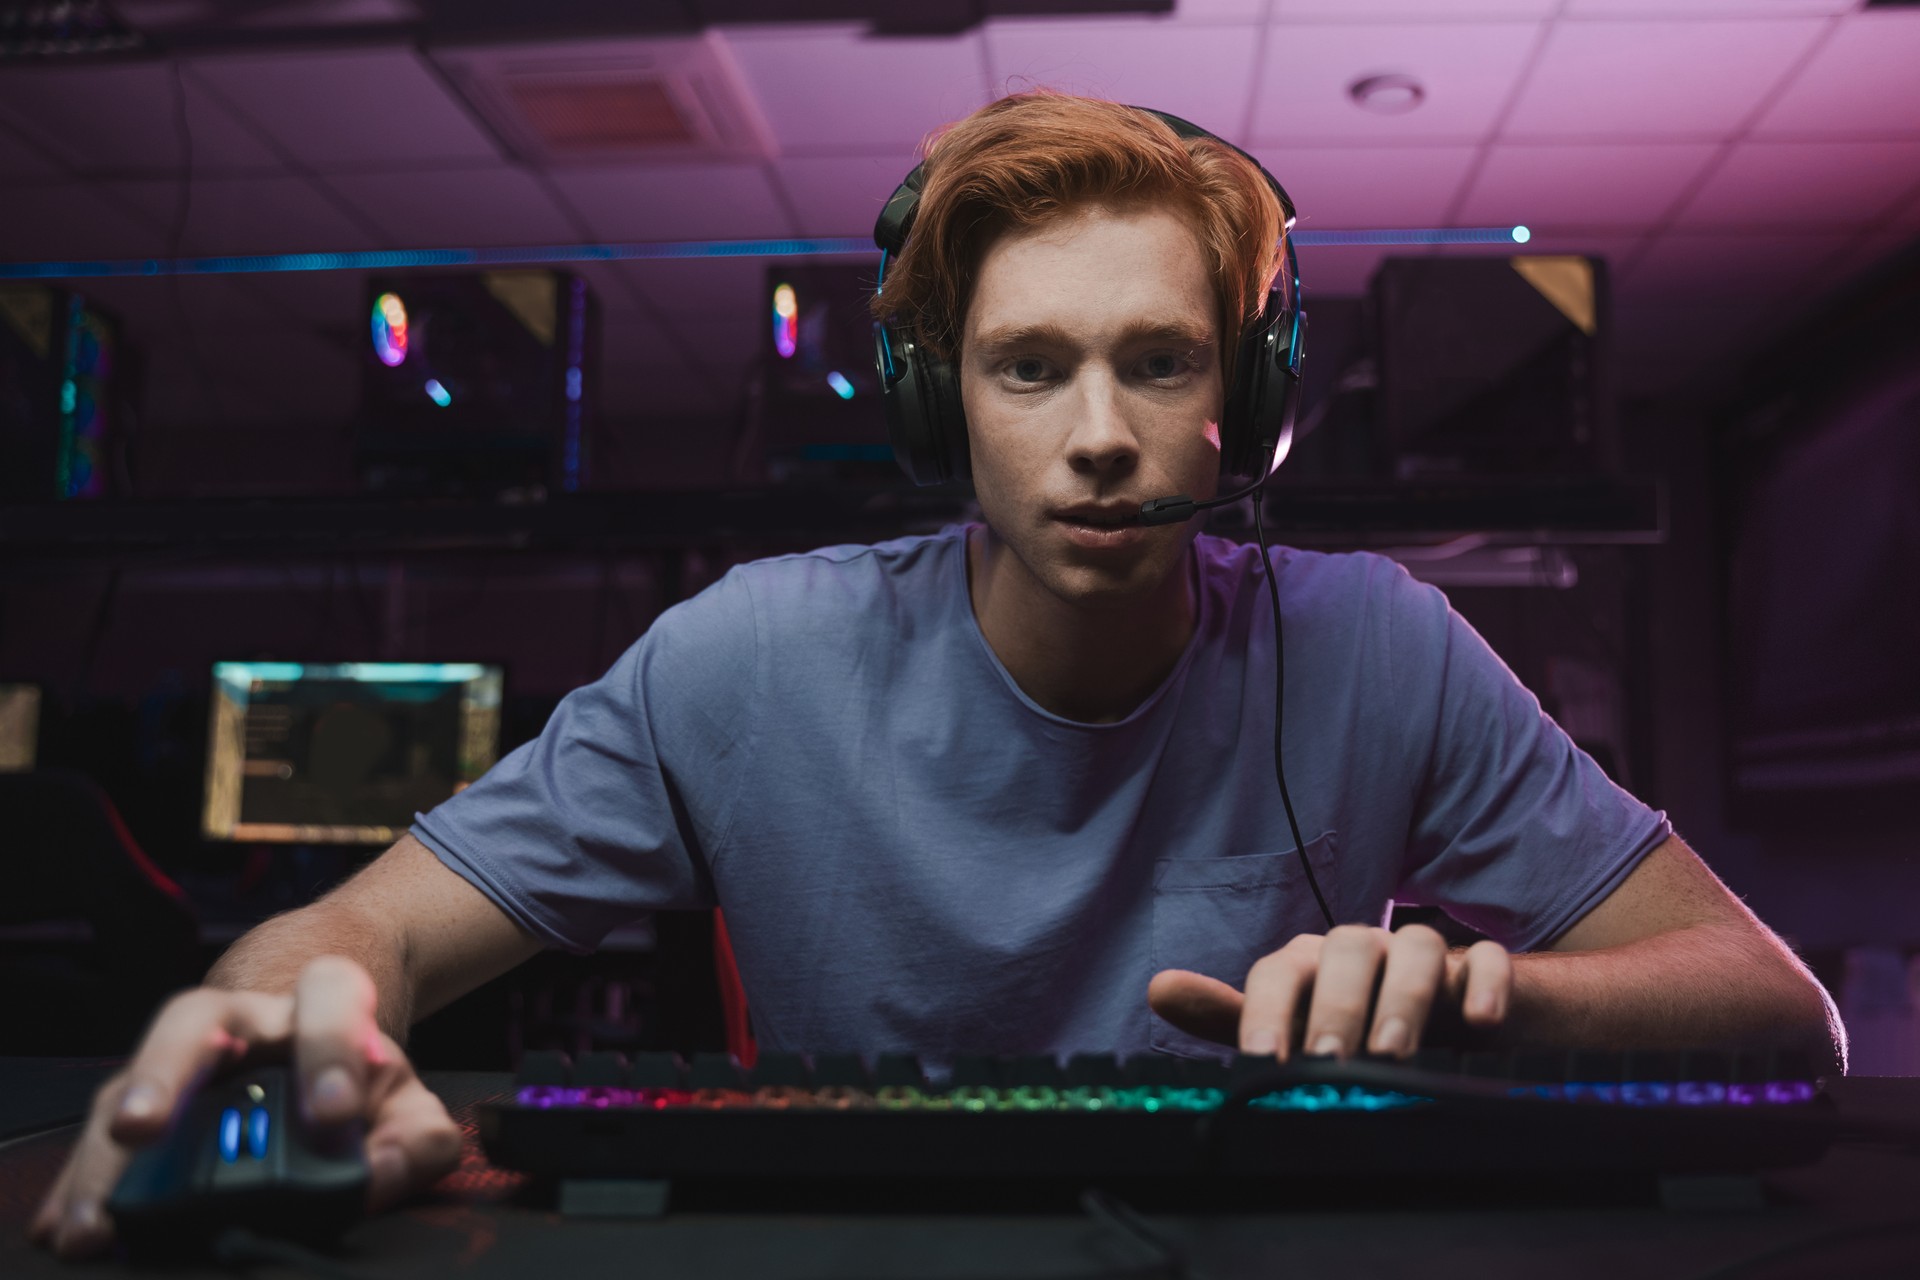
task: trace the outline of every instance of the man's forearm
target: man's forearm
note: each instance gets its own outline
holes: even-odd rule
[[[1598,951],[1529,953],[1513,956],[1513,994],[1504,1037],[1514,1043],[1565,1046],[1676,1048],[1715,1046],[1798,1049],[1810,1054],[1817,1071],[1837,1073],[1845,1068],[1845,1035],[1832,1000],[1814,977],[1786,950],[1719,926],[1702,924]]]
[[[205,985],[225,989],[290,993],[306,964],[323,955],[343,955],[361,965],[372,978],[378,993],[378,1020],[382,1030],[403,1044],[412,1019],[414,991],[403,937],[325,899],[309,906],[270,919],[238,939],[208,972]]]

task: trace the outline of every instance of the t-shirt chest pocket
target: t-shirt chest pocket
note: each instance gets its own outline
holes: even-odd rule
[[[1200,973],[1241,988],[1252,964],[1301,933],[1324,933],[1327,927],[1294,850],[1214,858],[1168,858],[1154,864],[1152,934],[1153,972],[1180,968]],[[1156,1015],[1151,1015],[1150,1045],[1157,1050],[1187,1056],[1224,1054],[1229,1048],[1183,1033]],[[1335,905],[1335,833],[1328,832],[1308,842],[1305,850],[1322,893]]]

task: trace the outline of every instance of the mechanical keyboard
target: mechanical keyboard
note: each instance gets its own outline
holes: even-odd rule
[[[937,1074],[908,1056],[762,1054],[750,1070],[726,1055],[589,1055],[526,1054],[514,1099],[482,1106],[478,1119],[483,1146],[494,1164],[547,1178],[708,1180],[863,1179],[875,1184],[928,1179],[1114,1181],[1151,1179],[1433,1181],[1437,1175],[1527,1183],[1567,1175],[1740,1175],[1813,1161],[1834,1137],[1834,1109],[1803,1056],[1795,1054],[1522,1052],[1499,1054],[1427,1050],[1410,1060],[1237,1058],[1222,1062],[1149,1056],[961,1057]]]

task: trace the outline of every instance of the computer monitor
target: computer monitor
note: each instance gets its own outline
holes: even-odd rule
[[[42,691],[38,685],[29,683],[0,683],[0,772],[18,772],[32,770],[35,766]]]
[[[211,841],[388,844],[410,825],[415,812],[433,807],[481,776],[497,759],[503,675],[498,666],[467,663],[355,663],[219,662],[214,665],[202,834]]]

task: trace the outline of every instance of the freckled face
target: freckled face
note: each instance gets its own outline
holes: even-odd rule
[[[960,374],[976,492],[988,526],[1013,555],[999,557],[1018,584],[1096,608],[1136,603],[1165,587],[1196,531],[1193,523],[1102,530],[1112,513],[1086,510],[1086,503],[1120,510],[1166,494],[1213,497],[1218,483],[1218,425],[1223,399],[1216,304],[1200,243],[1185,220],[1165,210],[1094,205],[1037,228],[1011,230],[993,241],[982,256],[963,329]]]

